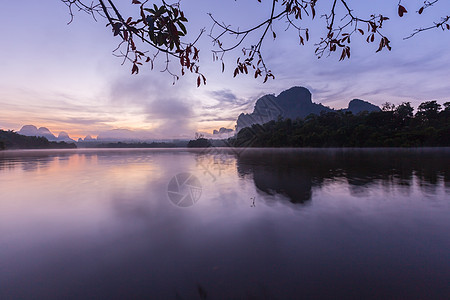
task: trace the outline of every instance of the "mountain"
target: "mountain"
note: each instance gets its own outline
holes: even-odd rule
[[[306,87],[293,87],[285,91],[284,91],[277,96],[273,95],[266,95],[257,100],[253,112],[249,114],[240,114],[237,120],[236,131],[237,132],[243,128],[248,127],[254,124],[263,124],[272,120],[276,120],[280,117],[293,119],[300,118],[304,118],[311,114],[319,114],[322,112],[331,112],[335,110],[318,103],[313,103],[311,93]],[[355,114],[357,114],[363,111],[380,111],[380,108],[366,101],[355,99],[350,102],[348,108],[341,111],[349,111]]]
[[[111,129],[113,130],[109,130],[102,132],[100,132],[97,137],[98,142],[99,141],[130,141],[135,140],[137,141],[142,139],[138,134],[128,129]]]
[[[229,129],[224,127],[222,127],[218,130],[213,130],[213,135],[217,135],[228,134],[234,131],[233,129]]]
[[[90,136],[92,135],[87,135],[84,139],[85,142],[95,141],[95,139]]]
[[[57,141],[71,142],[75,142],[76,141],[69,137],[69,136],[66,132],[62,131],[63,132],[60,132],[58,136]]]
[[[349,111],[353,113],[353,114],[357,114],[362,112],[365,111],[370,112],[374,112],[381,111],[381,109],[377,106],[366,101],[358,99],[354,99],[350,101],[347,109],[343,109],[342,111]]]
[[[38,130],[36,126],[32,125],[25,125],[18,131],[18,135],[19,134],[27,136],[36,136],[38,134]]]
[[[39,130],[36,126],[32,125],[24,125],[18,132],[18,134],[26,136],[43,137],[45,137],[48,141],[63,142],[73,143],[76,140],[71,139],[67,133],[63,131],[59,133],[58,137],[56,137],[49,129],[45,127],[40,127]]]
[[[51,133],[49,129],[44,127],[40,127],[39,130],[36,126],[32,125],[24,125],[18,132],[18,134],[26,136],[45,137],[47,140],[52,141],[57,141],[57,138]]]

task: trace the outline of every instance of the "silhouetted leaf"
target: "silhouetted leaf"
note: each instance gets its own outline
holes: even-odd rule
[[[398,8],[398,13],[400,17],[403,17],[404,14],[408,12],[407,11],[405,7],[401,5],[399,5]]]
[[[339,60],[341,61],[345,59],[346,55],[346,50],[344,49],[343,48],[340,59]]]
[[[116,36],[120,34],[120,29],[122,26],[123,25],[119,22],[118,22],[116,23],[115,23],[112,25],[113,29],[114,36]]]
[[[137,74],[138,74],[139,70],[138,66],[135,64],[133,64],[132,70],[132,74],[136,73]]]

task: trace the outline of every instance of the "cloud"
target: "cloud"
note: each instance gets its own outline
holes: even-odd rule
[[[200,119],[199,122],[219,122],[223,121],[236,122],[237,118],[238,117],[215,117],[217,118],[212,118]]]
[[[203,107],[205,109],[215,109],[228,110],[232,110],[243,107],[248,105],[249,101],[248,99],[240,98],[235,95],[231,90],[227,89],[223,89],[221,90],[217,90],[209,92],[208,95],[214,100],[218,102],[217,104]]]
[[[191,137],[195,133],[196,129],[192,121],[195,116],[192,106],[185,101],[178,98],[161,98],[153,101],[145,106],[145,110],[148,122],[157,121],[158,126],[155,130],[156,135],[162,137],[166,137],[170,136],[179,138],[184,137]]]
[[[52,120],[62,123],[70,124],[85,125],[103,125],[103,123],[108,122],[113,122],[117,120],[117,119],[110,117],[106,118],[102,117],[95,118],[79,117],[71,117],[67,118],[57,118]]]
[[[143,75],[139,77],[124,77],[116,78],[111,85],[110,90],[111,104],[118,105],[132,111],[136,116],[140,116],[145,124],[142,126],[149,125],[153,128],[151,131],[152,136],[156,138],[183,138],[192,137],[196,130],[195,117],[196,119],[195,107],[196,99],[191,96],[192,86],[186,84],[186,80],[177,82],[175,87],[168,81],[166,76],[159,77]]]
[[[243,112],[247,111],[253,107],[255,102],[259,97],[251,97],[247,98],[243,97],[238,97],[234,92],[229,89],[221,89],[219,90],[209,91],[206,96],[218,103],[211,105],[203,105],[201,109],[201,117],[197,122],[228,122],[227,127],[234,127],[236,121],[239,115]]]
[[[236,102],[237,99],[238,101],[238,97],[228,89],[224,89],[224,90],[213,91],[209,93],[213,96],[213,97],[221,102]]]

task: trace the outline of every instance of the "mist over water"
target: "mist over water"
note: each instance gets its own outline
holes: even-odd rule
[[[208,150],[168,149],[136,149],[8,151],[0,152],[0,298],[128,298],[132,297],[176,299],[247,299],[342,298],[405,299],[444,298],[450,294],[450,149],[246,149],[242,150],[213,148]]]

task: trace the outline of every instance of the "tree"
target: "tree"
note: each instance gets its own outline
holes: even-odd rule
[[[446,102],[442,105],[444,105],[444,111],[449,112],[450,112],[450,102]]]
[[[437,119],[439,112],[442,106],[435,101],[427,101],[422,103],[418,106],[418,112],[417,110],[416,117],[417,117],[424,121],[428,121]]]
[[[403,124],[408,120],[412,118],[413,116],[413,114],[414,108],[412,107],[410,102],[403,102],[395,108],[394,114],[397,119]]]
[[[382,111],[389,112],[393,112],[395,109],[395,104],[393,104],[389,102],[386,102],[382,104]]]
[[[319,14],[325,20],[326,34],[318,39],[315,52],[318,57],[328,56],[334,53],[340,53],[339,60],[349,59],[351,55],[351,40],[357,37],[363,37],[369,44],[377,42],[376,53],[386,49],[391,50],[389,38],[383,33],[384,25],[390,17],[379,14],[372,14],[366,17],[356,15],[347,0],[329,0],[329,9],[317,13],[316,8],[320,0],[271,0],[272,5],[269,17],[248,29],[241,30],[238,26],[227,25],[210,15],[212,26],[209,35],[215,47],[213,51],[213,59],[222,63],[222,72],[225,66],[223,58],[226,53],[241,47],[243,56],[237,58],[234,76],[251,73],[255,78],[262,77],[265,83],[269,78],[275,78],[265,61],[261,48],[264,40],[271,36],[275,39],[276,35],[272,25],[277,22],[286,22],[288,29],[293,29],[301,46],[311,39],[309,28],[304,26],[303,18],[310,18],[316,21]],[[141,0],[130,0],[139,13],[139,17],[125,17],[114,3],[118,0],[61,0],[68,7],[72,22],[75,10],[91,14],[93,18],[101,17],[107,19],[107,25],[112,29],[113,35],[119,38],[119,44],[114,53],[132,64],[131,74],[138,74],[143,63],[148,63],[153,70],[156,58],[160,55],[165,55],[165,63],[162,70],[173,76],[174,82],[188,71],[197,75],[197,85],[206,84],[206,77],[199,70],[199,50],[196,46],[198,40],[206,30],[204,28],[193,41],[183,41],[188,31],[186,27],[187,17],[182,10],[180,1],[170,4],[162,0],[160,5]],[[408,39],[424,31],[435,29],[450,30],[450,15],[447,15],[427,26],[413,30]],[[426,10],[436,5],[441,0],[427,0],[414,9],[421,15]],[[397,5],[399,17],[403,17],[408,11],[400,0]],[[227,46],[223,40],[227,36],[235,37],[233,44]],[[175,60],[179,64],[180,72],[173,71],[170,64]],[[246,44],[251,35],[259,37],[255,43]]]

